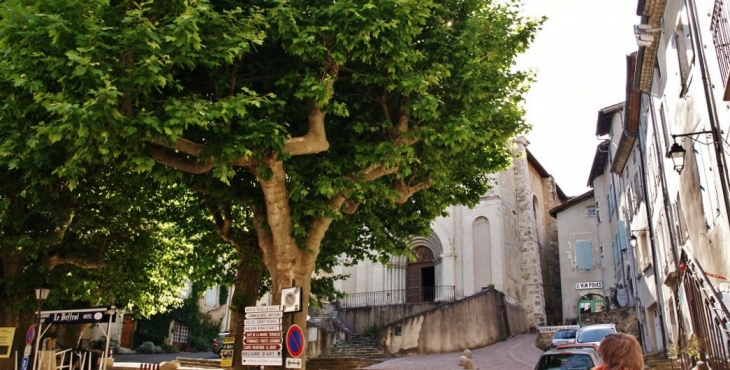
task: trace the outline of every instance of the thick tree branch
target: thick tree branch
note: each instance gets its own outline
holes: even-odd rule
[[[318,107],[314,103],[310,103],[308,119],[309,123],[309,130],[305,135],[288,139],[284,147],[284,152],[293,156],[300,155],[313,154],[325,151],[329,148],[329,143],[326,137],[325,126],[325,113]]]
[[[92,261],[87,259],[75,258],[60,256],[54,254],[48,256],[44,258],[43,262],[43,266],[49,271],[53,270],[56,267],[62,265],[72,265],[84,269],[101,269],[106,267],[106,263],[99,261]]]
[[[406,202],[408,198],[417,192],[424,190],[428,188],[433,184],[430,178],[429,178],[424,181],[413,186],[407,186],[403,180],[397,180],[395,187],[396,191],[401,195],[395,202],[398,204],[402,204]]]
[[[389,109],[386,101],[387,97],[386,92],[384,92],[380,99],[381,108],[382,108],[385,118],[388,122],[391,122],[391,117]]]
[[[150,146],[149,150],[152,157],[156,162],[187,173],[196,174],[200,174],[208,172],[214,168],[215,164],[211,162],[206,163],[200,162],[192,162],[184,158],[179,157],[178,155],[172,154],[160,148]]]
[[[70,210],[69,213],[58,228],[54,233],[53,238],[55,244],[59,243],[64,239],[65,233],[68,229],[72,222],[75,214],[73,210]]]

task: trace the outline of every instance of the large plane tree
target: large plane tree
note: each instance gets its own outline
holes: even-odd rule
[[[487,176],[510,165],[511,139],[527,129],[520,104],[531,76],[514,68],[515,56],[527,48],[541,22],[521,17],[519,1],[474,0],[286,1],[183,0],[159,2],[110,1],[8,0],[2,3],[0,76],[5,100],[0,116],[0,130],[15,129],[27,144],[19,151],[4,156],[36,153],[43,145],[61,142],[72,155],[56,168],[53,175],[72,183],[87,173],[90,164],[122,160],[130,170],[147,171],[161,165],[171,168],[160,180],[168,182],[191,175],[212,177],[225,184],[231,200],[248,212],[261,257],[270,275],[274,292],[292,285],[301,286],[307,298],[316,260],[325,247],[328,259],[355,246],[386,252],[406,247],[408,232],[425,231],[429,222],[452,204],[472,205],[491,187]],[[295,316],[293,321],[306,329],[306,309]],[[330,229],[338,239],[325,237]],[[230,225],[223,216],[220,227]]]

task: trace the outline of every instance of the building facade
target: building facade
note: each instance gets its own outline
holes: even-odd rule
[[[338,281],[335,287],[353,296],[358,293],[391,292],[405,291],[405,302],[414,302],[420,299],[437,300],[452,291],[456,298],[471,295],[485,288],[493,287],[505,293],[508,298],[526,309],[529,324],[534,326],[552,322],[560,322],[559,265],[557,261],[557,225],[547,212],[567,199],[553,179],[527,149],[528,141],[522,137],[515,140],[515,158],[512,167],[494,175],[497,185],[481,198],[481,202],[473,209],[456,205],[449,209],[449,216],[433,221],[431,235],[413,237],[413,248],[418,259],[412,261],[403,256],[394,256],[388,266],[366,260],[352,267],[337,267],[334,272],[338,274],[349,274],[349,279]]]

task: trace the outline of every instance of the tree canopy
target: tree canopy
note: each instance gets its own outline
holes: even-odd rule
[[[127,171],[152,172],[160,183],[173,184],[192,174],[217,180],[236,206],[247,209],[263,261],[271,276],[274,290],[300,284],[308,295],[316,258],[320,255],[332,264],[339,253],[393,252],[407,250],[409,236],[427,232],[430,221],[452,204],[474,205],[490,186],[488,175],[510,165],[512,138],[528,129],[520,105],[531,75],[514,67],[515,57],[527,48],[542,22],[521,17],[519,1],[462,0],[294,1],[175,0],[167,2],[26,0],[7,0],[0,5],[0,90],[5,95],[0,115],[0,157],[7,168],[25,169],[24,159],[52,160],[47,151],[58,148],[67,154],[36,180],[60,179],[72,189],[97,166],[116,162]],[[306,310],[294,320],[305,328]],[[158,170],[161,164],[176,171]]]

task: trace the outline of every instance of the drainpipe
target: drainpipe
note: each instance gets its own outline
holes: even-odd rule
[[[697,53],[699,61],[699,68],[701,72],[708,112],[713,141],[719,173],[728,222],[730,223],[730,199],[728,199],[728,174],[723,153],[723,149],[721,131],[718,125],[718,119],[716,106],[705,55],[704,50],[704,45],[702,41],[702,36],[698,29],[698,25],[699,21],[694,0],[687,1],[692,22],[692,29],[696,43],[695,49]]]

